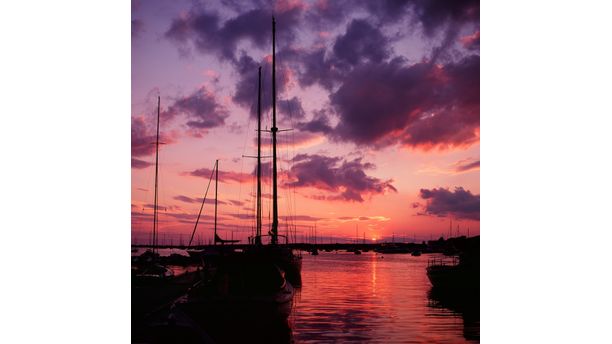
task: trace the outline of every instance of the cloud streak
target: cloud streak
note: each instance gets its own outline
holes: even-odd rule
[[[248,173],[244,173],[231,171],[227,171],[219,170],[219,182],[226,183],[234,182],[237,183],[247,183],[253,181],[253,175]],[[202,168],[187,172],[183,173],[186,175],[205,178],[209,179],[212,173],[212,170],[208,168]]]

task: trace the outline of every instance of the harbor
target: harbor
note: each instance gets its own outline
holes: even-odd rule
[[[305,113],[298,97],[286,98],[294,73],[291,69],[294,52],[287,50],[294,28],[281,9],[276,14],[259,17],[251,26],[266,25],[252,34],[258,44],[259,63],[242,51],[242,57],[232,62],[240,71],[232,101],[248,109],[243,127],[236,121],[224,135],[242,136],[242,154],[236,154],[240,147],[215,138],[210,129],[223,126],[230,114],[229,97],[219,104],[208,82],[186,99],[163,95],[158,88],[146,97],[156,97],[155,111],[144,103],[156,121],[133,123],[133,153],[154,156],[153,161],[132,160],[137,181],[144,186],[133,190],[137,200],[132,203],[131,293],[132,297],[132,343],[300,343],[335,342],[410,343],[479,342],[479,195],[456,185],[454,189],[439,187],[418,189],[418,194],[402,196],[396,185],[405,185],[391,177],[374,177],[376,165],[366,160],[377,156],[366,151],[345,152],[345,156],[330,156],[319,144],[333,145],[337,141],[324,110],[314,110],[310,123],[303,122]],[[181,38],[189,15],[174,21],[166,37]],[[372,29],[368,23],[356,18],[346,29],[360,35]],[[355,102],[371,91],[361,85],[368,75],[358,75],[357,94],[348,97]],[[213,163],[211,169],[176,170],[176,166],[192,165],[194,161]],[[368,105],[367,121],[375,126],[383,123],[371,116],[386,104]],[[174,141],[187,126],[188,146],[173,146]],[[480,162],[467,157],[465,169],[477,171]],[[403,224],[393,223],[388,215],[392,208]],[[193,117],[183,126],[176,124],[176,117]],[[435,238],[448,219],[448,233]],[[197,23],[206,22],[211,18],[206,13]],[[403,208],[409,206],[413,209],[409,218]],[[340,88],[330,99],[343,96]],[[343,42],[340,36],[333,51]],[[404,233],[396,238],[394,229]],[[341,123],[336,124],[337,130],[344,130]],[[386,176],[397,171],[386,169]],[[277,29],[277,15],[282,25]]]
[[[434,288],[427,275],[427,267],[434,262],[446,262],[450,264],[460,256],[446,256],[442,247],[416,257],[408,253],[376,253],[374,247],[364,249],[363,255],[356,255],[351,251],[354,247],[339,247],[328,252],[322,246],[319,255],[311,255],[308,250],[302,251],[302,285],[296,289],[292,299],[292,308],[286,319],[251,317],[220,321],[220,315],[211,310],[210,316],[196,320],[190,318],[182,308],[181,302],[186,302],[185,294],[169,297],[165,307],[158,308],[149,316],[151,320],[133,328],[133,342],[163,342],[161,338],[167,338],[169,343],[180,335],[194,343],[232,343],[248,341],[274,343],[314,343],[327,341],[385,343],[394,342],[417,343],[473,343],[479,341],[479,305],[478,290],[439,290]],[[190,275],[190,267],[197,269],[197,263],[185,263],[190,259],[184,248],[164,248],[159,250],[167,259],[173,254],[185,257],[184,266],[173,266],[184,275]],[[455,241],[479,241],[479,237],[450,239],[449,243]],[[131,255],[135,258],[146,248],[142,247]],[[239,249],[240,245],[228,245]],[[237,326],[243,330],[233,331]]]

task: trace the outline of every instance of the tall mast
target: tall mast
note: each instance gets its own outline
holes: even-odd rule
[[[214,242],[216,246],[217,238],[217,212],[218,184],[218,159],[216,160],[215,169],[215,201],[214,222]]]
[[[255,243],[259,245],[261,242],[262,213],[261,202],[261,65],[258,71],[258,117],[257,140],[257,188],[256,205],[257,209],[256,222],[256,230]]]
[[[159,147],[159,139],[160,117],[160,96],[158,96],[157,119],[156,144],[156,148],[155,171],[155,180],[154,203],[154,208],[153,231],[153,251],[155,254],[155,249],[157,245],[157,230],[158,232],[157,223],[158,193],[158,169]]]
[[[276,64],[275,59],[275,19],[273,16],[272,21],[272,31],[273,35],[272,40],[273,49],[272,60],[272,103],[273,111],[272,126],[271,130],[272,134],[273,156],[273,177],[272,175],[273,183],[273,218],[271,232],[271,244],[278,244],[278,216],[277,183],[276,140],[276,134],[278,130],[276,126],[276,79],[275,68]]]

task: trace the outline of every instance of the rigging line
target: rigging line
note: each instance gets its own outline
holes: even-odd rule
[[[294,215],[292,207],[292,199],[290,194],[286,187],[283,187],[283,192],[285,196],[286,201],[284,202],[286,211],[285,220],[287,226],[293,222]],[[283,143],[285,146],[286,160],[281,164],[281,168],[283,179],[286,184],[287,178],[288,170],[284,167],[288,162],[289,154],[287,141],[288,141],[287,137],[283,138]],[[281,186],[285,184],[281,183]]]
[[[152,251],[154,255],[157,244],[157,233],[158,229],[157,227],[158,223],[157,219],[158,197],[158,170],[159,150],[160,112],[160,97],[158,94],[157,111],[157,122],[156,141],[155,146],[156,150],[155,165],[155,183],[154,206],[153,231],[153,246]]]
[[[241,156],[244,156],[247,148],[247,143],[250,136],[247,134],[244,139],[243,144],[242,152]],[[250,132],[251,116],[247,111],[246,126],[247,128],[246,133]],[[242,201],[242,183],[239,183],[239,188],[238,199],[241,203]],[[242,207],[239,206],[237,213],[238,215],[238,223],[243,223],[245,222],[241,222],[240,216],[242,211]],[[244,171],[244,168],[245,160],[241,158],[241,164],[240,171],[241,175]]]
[[[206,200],[209,189],[215,169],[214,168],[211,170],[211,174],[205,193],[199,212],[192,232],[188,247],[190,247],[200,219],[203,208],[204,205]]]
[[[291,166],[289,166],[292,159],[290,159],[289,155],[295,156],[295,133],[293,129],[290,134],[291,134],[291,153],[290,150],[289,143],[287,143],[287,152],[288,156],[287,160],[288,170],[291,170]],[[288,201],[292,206],[293,213],[292,220],[292,224],[295,225],[295,215],[297,215],[297,211],[295,197],[295,186],[293,186],[293,194],[291,199],[288,199]],[[293,107],[291,103],[289,103],[289,115],[291,128],[294,128],[294,116],[293,111],[294,111]],[[292,191],[288,191],[289,194]]]

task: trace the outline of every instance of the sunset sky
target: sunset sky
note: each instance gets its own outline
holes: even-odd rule
[[[294,129],[279,133],[279,206],[281,234],[294,225],[300,239],[316,222],[318,236],[336,241],[354,239],[356,229],[369,240],[427,240],[449,234],[449,221],[453,220],[453,234],[480,233],[480,44],[479,1],[319,1],[164,1],[132,1],[132,104],[131,113],[132,191],[131,201],[133,242],[146,243],[152,227],[157,96],[161,96],[161,142],[159,171],[160,239],[189,239],[215,160],[219,158],[219,230],[223,238],[247,239],[254,227],[255,159],[241,157],[256,154],[257,67],[263,66],[263,128],[271,127],[271,17],[277,17],[277,120],[279,129]],[[209,192],[197,233],[203,242],[212,238],[214,183]],[[269,159],[264,159],[264,194],[271,194]],[[264,225],[268,228],[271,204],[268,196],[263,202]],[[268,143],[263,148],[264,155],[271,155]]]

